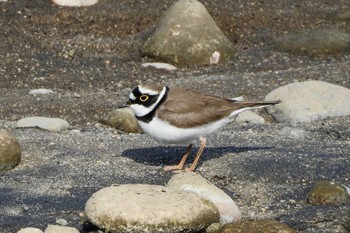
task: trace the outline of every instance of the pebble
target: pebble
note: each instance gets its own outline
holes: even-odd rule
[[[134,114],[131,110],[130,108],[126,107],[124,108],[119,108],[107,114],[107,116],[100,120],[101,123],[112,127],[128,133],[143,133],[143,131],[139,126],[136,118]]]
[[[275,48],[281,51],[285,51],[295,53],[307,54],[312,55],[333,54],[337,54],[345,52],[350,50],[350,34],[340,31],[336,29],[319,29],[315,30],[306,31],[301,33],[291,33],[283,36],[279,38],[275,41]]]
[[[279,130],[279,135],[283,136],[283,137],[292,139],[301,140],[305,138],[307,134],[305,130],[301,129],[288,127],[286,126]]]
[[[50,131],[55,132],[61,132],[68,129],[69,125],[70,124],[66,121],[62,119],[57,118],[39,117],[26,117],[28,118],[19,119],[21,120],[17,121],[16,127],[19,128],[36,127]]]
[[[154,62],[152,63],[144,63],[143,62],[142,67],[153,67],[159,69],[164,69],[170,71],[177,70],[177,68],[176,67],[172,65],[167,63]]]
[[[235,122],[243,124],[243,123],[254,124],[263,124],[265,123],[265,119],[259,115],[252,111],[248,110],[241,113],[236,117]]]
[[[172,189],[165,187],[156,185],[136,184],[127,184],[108,187],[102,189],[93,194],[91,198],[87,201],[85,208],[85,212],[91,222],[103,229],[108,229],[112,232],[180,232],[184,230],[191,232],[195,232],[204,229],[212,223],[219,221],[219,214],[217,209],[213,203],[207,200],[200,198],[197,194]]]
[[[97,0],[52,0],[53,2],[54,3],[58,5],[72,7],[80,7],[84,6],[84,7],[93,5],[97,3],[99,1]]]
[[[191,172],[185,172],[174,175],[168,182],[166,187],[179,190],[196,193],[197,195],[214,203],[218,209],[220,214],[220,223],[224,224],[229,223],[235,221],[239,221],[241,218],[241,212],[236,204],[227,194],[197,173]]]
[[[0,129],[0,173],[14,168],[15,167],[20,163],[21,157],[21,147],[16,138],[13,137],[8,134],[6,130],[2,129]]]
[[[202,3],[196,0],[179,0],[170,8],[160,20],[153,34],[146,41],[141,49],[143,56],[154,58],[159,61],[186,66],[189,65],[206,65],[213,64],[234,56],[234,46],[222,32],[218,27]]]
[[[276,89],[268,94],[265,99],[268,100],[274,100],[279,99],[283,102],[279,104],[271,107],[267,107],[268,112],[279,122],[289,122],[293,123],[300,122],[309,122],[323,119],[329,117],[343,116],[350,115],[350,106],[349,102],[350,96],[350,89],[337,85],[321,81],[307,81],[305,82],[291,83]]]
[[[221,232],[224,233],[249,233],[266,232],[273,233],[297,233],[297,231],[291,228],[288,225],[272,220],[267,219],[265,220],[241,221],[224,225]]]
[[[342,185],[341,184],[328,181],[320,181],[316,183],[315,183],[308,195],[308,203],[312,205],[338,205],[345,204],[349,202],[349,195],[346,188]]]
[[[46,89],[42,88],[40,89],[34,89],[29,91],[28,94],[33,95],[40,95],[53,94],[54,92],[54,91],[50,89]]]
[[[37,228],[28,227],[23,229],[22,229],[16,232],[19,233],[43,233],[43,231],[41,231],[41,230]]]

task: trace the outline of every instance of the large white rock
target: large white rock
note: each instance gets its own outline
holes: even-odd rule
[[[278,122],[308,122],[322,119],[330,117],[350,115],[350,89],[325,82],[319,81],[305,81],[307,82],[293,83],[280,87],[268,94],[265,99],[268,100],[274,100],[279,99],[283,101],[280,104],[267,108],[268,112],[273,115]]]
[[[54,132],[60,132],[68,129],[69,125],[70,124],[66,121],[62,119],[57,118],[39,117],[28,117],[19,120],[16,125],[17,128],[36,127]]]
[[[219,214],[217,209],[213,203],[200,197],[195,194],[167,188],[162,186],[155,185],[135,184],[126,184],[124,185],[118,185],[104,188],[93,194],[86,204],[85,211],[91,222],[100,227],[108,229],[112,232],[177,232],[186,231],[195,232],[203,229],[212,223],[219,221]]]
[[[192,172],[184,172],[173,176],[169,181],[167,185],[168,188],[176,189],[195,193],[201,197],[211,201],[215,204],[219,211],[220,215],[220,223],[224,224],[229,223],[235,221],[239,221],[241,218],[241,212],[238,207],[232,199],[224,192],[220,189],[204,178],[199,174]]]

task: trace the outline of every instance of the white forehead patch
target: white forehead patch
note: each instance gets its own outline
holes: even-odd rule
[[[129,98],[129,99],[134,100],[136,100],[136,98],[134,94],[132,93],[130,93]]]
[[[154,90],[143,87],[141,85],[139,86],[138,87],[140,92],[143,94],[155,95],[159,94],[159,92]]]

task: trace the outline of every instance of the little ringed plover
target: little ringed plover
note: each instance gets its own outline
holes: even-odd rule
[[[119,107],[124,107],[128,106],[133,112],[138,121],[139,125],[143,131],[154,139],[159,142],[171,144],[189,144],[179,164],[172,166],[165,166],[164,170],[168,171],[172,170],[177,171],[183,170],[185,162],[194,143],[200,141],[200,147],[191,166],[185,170],[194,171],[200,157],[206,144],[205,136],[218,130],[234,120],[238,114],[246,110],[264,107],[280,103],[280,101],[240,101],[239,98],[223,98],[194,91],[180,88],[172,86],[172,87],[157,85],[140,85],[134,88],[130,94],[128,103]]]

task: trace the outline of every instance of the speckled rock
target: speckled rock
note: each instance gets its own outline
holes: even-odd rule
[[[308,195],[308,203],[314,205],[337,205],[344,204],[349,202],[349,196],[346,188],[342,185],[338,183],[334,183],[329,181],[320,181],[315,184],[314,185]]]
[[[79,233],[79,230],[75,228],[71,227],[63,226],[52,225],[48,225],[48,226],[45,231],[44,233]]]
[[[170,8],[160,20],[153,35],[146,41],[141,51],[144,56],[152,57],[156,60],[174,64],[184,65],[201,64],[209,64],[213,63],[213,57],[215,57],[215,62],[219,62],[217,59],[223,60],[234,56],[234,49],[232,44],[218,27],[203,5],[199,2],[195,0],[179,0]]]
[[[112,232],[189,232],[198,231],[219,220],[219,214],[217,209],[213,203],[200,197],[193,193],[185,192],[155,185],[131,184],[119,185],[104,188],[93,194],[86,204],[85,211],[91,222],[102,228],[107,228]]]
[[[121,108],[114,110],[111,112],[104,118],[99,121],[103,124],[104,124],[108,125],[112,127],[128,133],[143,133],[143,131],[139,126],[137,122],[137,120],[133,113],[130,109],[126,107],[127,108]]]
[[[350,51],[350,34],[334,29],[318,29],[304,32],[299,34],[295,33],[288,34],[279,38],[275,42],[275,46],[277,50],[297,53],[308,54],[312,55],[325,54],[337,54]]]
[[[349,102],[350,96],[350,89],[329,83],[320,81],[305,81],[307,82],[292,83],[278,88],[268,94],[265,99],[268,100],[273,100],[280,99],[282,102],[278,105],[267,107],[268,112],[279,122],[307,122],[324,119],[328,117],[343,116],[350,115],[350,106]]]
[[[169,188],[181,190],[195,193],[201,197],[211,201],[215,204],[219,211],[220,215],[220,223],[224,224],[229,223],[233,221],[239,221],[241,218],[241,212],[238,207],[232,199],[224,192],[218,188],[210,182],[197,173],[191,172],[184,172],[174,175],[168,182],[167,187]]]
[[[6,130],[0,129],[0,172],[1,172],[12,169],[18,165],[21,159],[21,149],[20,145],[16,139],[8,134]]]
[[[258,232],[265,233],[296,233],[297,231],[291,228],[287,225],[276,221],[274,220],[255,220],[253,221],[242,221],[228,224],[224,225],[222,229],[222,233],[260,233]]]
[[[25,228],[18,231],[17,233],[42,233],[44,232],[37,228],[27,227],[29,228]]]
[[[60,132],[68,129],[69,125],[70,124],[66,121],[62,119],[57,118],[39,117],[25,117],[27,118],[20,119],[17,123],[16,127],[19,128],[26,128],[31,127],[31,128],[35,127],[54,132]]]

